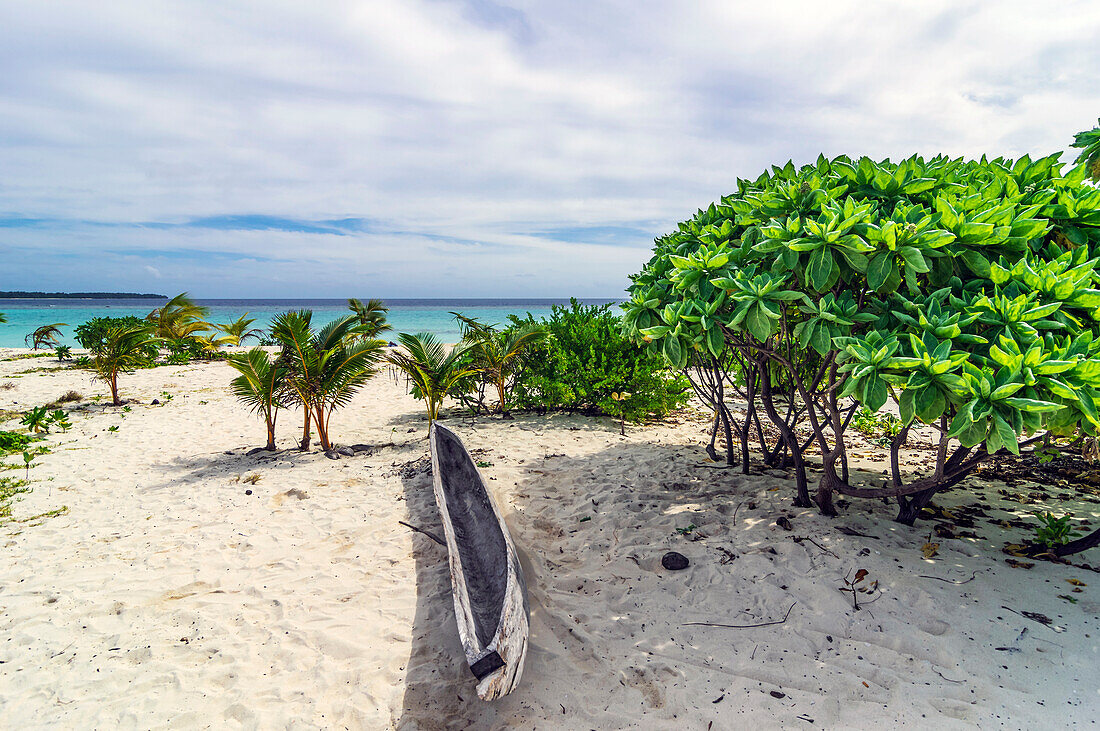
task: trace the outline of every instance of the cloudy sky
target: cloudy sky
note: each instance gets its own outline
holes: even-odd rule
[[[819,153],[901,157],[911,154],[1043,154],[1066,149],[1074,132],[1093,126],[1100,114],[1100,2],[962,2],[958,0],[761,2],[462,0],[71,1],[0,2],[0,289],[188,291],[198,297],[496,297],[617,296],[647,257],[653,238],[772,163],[809,161]]]

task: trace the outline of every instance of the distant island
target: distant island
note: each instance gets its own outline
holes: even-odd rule
[[[91,292],[68,293],[58,292],[0,291],[0,299],[157,299],[168,300],[167,296],[160,294],[143,293]]]

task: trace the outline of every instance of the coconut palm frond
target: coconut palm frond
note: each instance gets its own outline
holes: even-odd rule
[[[303,445],[308,448],[308,426],[312,418],[317,425],[322,447],[327,450],[331,448],[328,432],[328,422],[333,411],[347,405],[356,392],[376,373],[376,365],[381,358],[383,344],[376,340],[355,341],[358,335],[358,320],[352,315],[330,322],[315,332],[311,326],[312,315],[308,310],[281,314],[272,320],[272,335],[283,346],[279,359],[287,373],[287,390],[293,391],[293,399],[303,406],[305,413],[304,420]]]
[[[204,320],[209,309],[197,305],[189,298],[188,293],[184,292],[172,298],[159,308],[154,309],[145,318],[153,327],[155,335],[166,340],[175,340],[192,337],[198,333],[210,330],[212,326]]]
[[[495,325],[487,325],[474,318],[467,317],[458,313],[451,313],[460,324],[464,341],[468,344],[474,367],[484,383],[491,383],[497,390],[501,414],[506,413],[510,378],[519,367],[523,351],[532,344],[547,337],[547,331],[537,326],[529,325],[500,332]]]
[[[147,362],[149,349],[159,347],[160,340],[152,334],[150,327],[130,325],[113,327],[108,329],[103,339],[91,349],[95,378],[108,384],[111,390],[113,405],[119,405],[117,379],[119,374],[128,373]]]
[[[35,351],[43,347],[53,347],[57,344],[61,337],[61,333],[60,328],[67,326],[67,323],[54,323],[43,325],[39,327],[25,337],[25,343]]]
[[[231,381],[231,391],[237,399],[255,411],[276,406],[282,406],[279,386],[284,370],[276,361],[272,361],[268,353],[261,348],[256,347],[245,353],[236,354],[226,359],[227,363],[241,374]]]
[[[239,345],[243,345],[248,338],[260,339],[265,332],[259,328],[251,328],[252,323],[256,322],[256,318],[247,318],[247,312],[240,317],[228,323],[212,324],[213,328],[235,338],[235,344]]]
[[[380,333],[393,329],[387,322],[387,314],[389,310],[382,299],[372,298],[365,305],[361,300],[351,297],[348,301],[348,306],[358,320],[359,326],[357,330],[359,337],[366,339],[376,339]]]
[[[475,371],[463,361],[469,346],[463,344],[447,350],[437,337],[429,333],[408,334],[400,333],[397,339],[406,351],[389,354],[388,361],[408,377],[412,395],[425,401],[429,421],[434,421],[438,416],[439,408],[450,390],[460,379]]]
[[[230,386],[232,392],[239,400],[253,411],[264,415],[267,432],[267,449],[275,450],[275,426],[278,410],[286,406],[284,399],[286,391],[284,387],[286,372],[278,360],[272,361],[266,351],[258,347],[245,353],[232,356],[227,359],[228,364],[241,374],[232,380]]]

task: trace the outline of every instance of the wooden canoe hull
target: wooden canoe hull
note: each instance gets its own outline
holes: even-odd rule
[[[477,693],[484,700],[493,700],[510,692],[520,682],[527,649],[529,630],[529,612],[525,580],[515,548],[501,514],[473,460],[458,437],[447,428],[433,422],[430,431],[434,491],[442,519],[449,556],[452,590],[459,633],[468,663],[477,680]]]

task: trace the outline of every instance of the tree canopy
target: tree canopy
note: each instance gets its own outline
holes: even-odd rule
[[[692,382],[713,392],[698,376],[700,367],[749,397],[749,414],[740,430],[747,441],[759,396],[767,417],[779,429],[781,452],[799,471],[799,504],[809,504],[802,452],[813,445],[820,451],[825,470],[814,499],[824,512],[832,513],[832,493],[899,498],[903,520],[937,491],[958,483],[982,459],[1002,449],[1014,452],[1035,433],[1095,435],[1100,423],[1100,190],[1088,181],[1088,161],[1068,169],[1053,155],[1037,159],[964,159],[911,157],[901,161],[819,157],[814,165],[774,167],[754,180],[737,180],[737,189],[656,240],[654,256],[632,280],[623,331],[662,353],[674,367],[697,373]],[[859,404],[875,411],[895,402],[906,433],[919,422],[940,433],[936,476],[904,484],[895,462],[892,486],[877,491],[849,485],[843,432]],[[813,434],[807,442],[797,435],[801,423]]]

